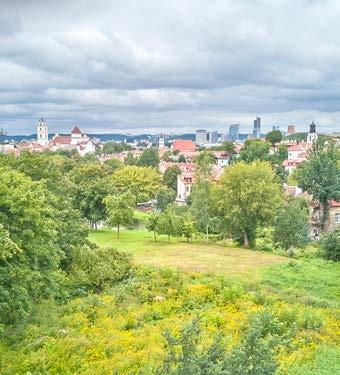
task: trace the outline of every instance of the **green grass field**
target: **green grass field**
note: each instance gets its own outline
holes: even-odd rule
[[[239,248],[232,248],[213,243],[207,245],[203,239],[197,239],[187,244],[185,239],[172,238],[170,245],[166,236],[158,236],[155,244],[152,233],[145,230],[134,230],[122,231],[119,239],[116,238],[116,234],[113,230],[104,229],[90,233],[90,240],[101,247],[113,247],[119,250],[129,252],[133,255],[133,259],[136,264],[149,265],[158,267],[175,268],[187,271],[202,272],[213,272],[235,277],[245,278],[252,280],[260,275],[262,270],[267,266],[271,265],[288,263],[290,259],[269,253],[265,253]]]

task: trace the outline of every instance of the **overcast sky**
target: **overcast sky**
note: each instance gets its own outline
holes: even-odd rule
[[[262,117],[263,131],[270,130],[274,123],[284,130],[288,124],[295,124],[298,130],[305,131],[313,119],[321,132],[340,130],[340,0],[79,0],[0,0],[0,125],[11,134],[35,132],[38,117],[46,118],[51,132],[68,131],[75,123],[86,132],[154,132],[165,131],[186,132],[200,128],[225,130],[229,124],[239,122],[243,132],[250,132],[255,116]]]

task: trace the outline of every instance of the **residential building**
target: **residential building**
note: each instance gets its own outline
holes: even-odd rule
[[[335,230],[336,228],[340,228],[340,201],[331,200],[329,203],[329,210],[328,217],[325,221],[324,225],[322,227],[322,211],[320,207],[316,202],[312,201],[310,205],[310,226],[311,230],[310,235],[311,239],[319,240],[321,233],[325,232],[329,232]]]
[[[237,141],[239,138],[239,124],[231,124],[229,128],[229,140],[235,142],[233,141]]]
[[[207,142],[207,134],[206,130],[198,129],[200,130],[196,130],[196,139],[195,141],[197,145],[203,144]]]
[[[181,174],[177,176],[177,190],[176,203],[179,205],[184,205],[186,204],[186,200],[189,196],[192,190],[195,180],[195,174],[192,172],[188,172],[186,173],[181,173]]]
[[[262,118],[258,117],[254,120],[253,133],[253,137],[256,138],[261,138],[261,119]]]

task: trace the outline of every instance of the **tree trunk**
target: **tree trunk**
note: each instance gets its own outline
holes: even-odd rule
[[[187,237],[187,241],[189,244],[189,237]]]
[[[209,241],[209,226],[207,223],[206,228],[206,242],[208,245]]]
[[[156,244],[156,232],[155,231],[153,233],[154,237],[154,241]]]
[[[120,227],[121,226],[117,225],[117,237],[119,240],[120,236]]]
[[[326,221],[328,220],[329,208],[329,204],[327,200],[322,203],[322,210],[321,227],[323,233],[326,229]]]
[[[244,229],[244,234],[243,232],[244,238],[244,242],[243,246],[246,248],[250,247],[249,246],[248,236],[246,231]]]

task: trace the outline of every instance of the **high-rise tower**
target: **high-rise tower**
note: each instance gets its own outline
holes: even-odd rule
[[[48,129],[46,121],[42,118],[38,121],[37,128],[37,143],[44,147],[47,147],[49,142],[48,139]]]

